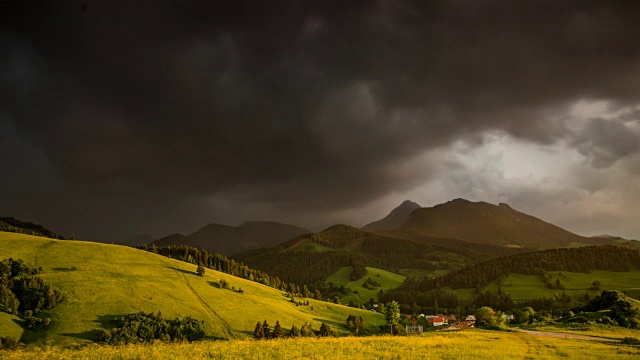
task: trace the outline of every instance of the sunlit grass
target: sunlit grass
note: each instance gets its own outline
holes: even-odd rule
[[[217,338],[251,338],[256,322],[267,320],[272,327],[278,319],[286,331],[295,323],[299,328],[306,322],[312,323],[317,330],[323,320],[344,335],[350,332],[342,325],[350,313],[362,315],[369,332],[375,331],[384,320],[383,315],[310,299],[310,306],[297,306],[290,302],[283,292],[260,284],[208,269],[204,277],[195,275],[196,266],[143,251],[123,246],[77,241],[55,240],[20,234],[0,232],[0,259],[12,257],[22,259],[31,267],[43,266],[42,278],[62,291],[63,301],[53,309],[38,314],[43,318],[48,317],[52,319],[51,325],[38,331],[25,331],[21,340],[25,342],[42,341],[55,344],[70,344],[91,342],[100,331],[114,326],[108,321],[120,315],[138,312],[161,312],[165,318],[190,316],[205,321],[206,336]],[[15,335],[19,330],[11,317],[2,315],[0,319],[0,331]],[[222,278],[237,289],[242,287],[243,293],[219,288],[217,284]]]
[[[561,358],[574,359],[637,359],[640,355],[640,349],[616,344],[579,340],[538,337],[520,333],[495,332],[474,330],[448,333],[430,333],[422,336],[402,337],[379,336],[375,337],[349,337],[325,339],[295,339],[263,341],[243,340],[221,341],[208,341],[189,344],[172,344],[134,345],[119,347],[108,347],[92,345],[78,349],[67,349],[55,347],[37,349],[33,348],[10,353],[0,353],[3,359],[174,359],[188,358],[192,360],[207,359],[384,359],[553,359]]]

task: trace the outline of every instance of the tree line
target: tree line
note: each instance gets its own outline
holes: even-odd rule
[[[588,273],[594,270],[603,270],[624,272],[636,268],[640,262],[640,250],[623,246],[611,245],[604,245],[576,248],[553,249],[514,255],[490,260],[463,268],[433,279],[427,279],[423,281],[413,280],[406,281],[399,289],[404,290],[411,290],[426,291],[438,289],[445,286],[450,286],[454,289],[463,288],[478,288],[483,287],[494,281],[498,281],[512,273],[535,275],[543,275],[545,271],[564,271]]]
[[[19,233],[30,235],[45,237],[49,238],[62,240],[67,239],[71,239],[74,237],[69,237],[67,238],[52,231],[41,225],[36,224],[19,220],[12,217],[0,217],[0,231]]]
[[[222,255],[210,253],[206,250],[195,247],[183,245],[171,245],[160,247],[153,245],[137,245],[135,248],[198,265],[197,274],[203,276],[205,272],[205,268],[208,268],[262,284],[281,290],[286,291],[293,289],[297,289],[296,293],[300,293],[300,287],[293,283],[286,283],[276,276],[271,275],[264,271],[253,269],[246,265],[240,262]]]

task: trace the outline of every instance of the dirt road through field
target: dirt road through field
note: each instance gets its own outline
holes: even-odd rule
[[[571,339],[575,339],[595,341],[615,342],[619,340],[608,338],[574,334],[551,332],[538,331],[519,329],[519,331],[535,336],[542,336],[558,338]]]

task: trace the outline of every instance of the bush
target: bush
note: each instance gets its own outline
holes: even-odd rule
[[[621,342],[622,344],[631,345],[640,345],[640,339],[633,337],[624,337]]]
[[[16,349],[18,344],[18,340],[15,337],[9,336],[5,337],[0,337],[0,349],[12,350]]]
[[[577,315],[579,316],[575,316],[567,320],[566,322],[571,323],[589,323],[589,320],[585,317],[581,315]]]

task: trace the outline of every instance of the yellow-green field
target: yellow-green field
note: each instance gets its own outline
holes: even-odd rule
[[[317,339],[307,338],[263,341],[245,340],[219,341],[206,341],[187,344],[174,344],[132,345],[121,347],[109,347],[92,345],[77,349],[67,349],[58,347],[40,348],[33,347],[13,352],[0,353],[3,359],[188,359],[194,360],[205,359],[382,359],[557,359],[636,359],[640,357],[640,348],[617,343],[534,336],[518,332],[497,332],[477,330],[468,331],[431,333],[420,336],[402,337],[377,336],[373,337],[350,337]]]
[[[549,272],[552,278],[552,284],[559,277],[566,293],[576,301],[583,301],[586,292],[592,298],[600,294],[602,290],[624,290],[633,298],[640,299],[640,271],[636,270],[628,272],[601,271],[597,270],[589,273],[562,272],[563,276],[558,272]],[[510,274],[503,281],[501,285],[502,291],[510,295],[515,300],[549,297],[562,293],[563,289],[549,289],[538,275]],[[461,301],[470,301],[475,295],[475,289],[458,289],[452,290],[449,286],[442,289],[455,293]],[[497,292],[498,286],[494,281],[480,290],[484,291]],[[594,280],[600,281],[600,290],[590,290]]]
[[[342,267],[327,278],[325,282],[331,282],[337,285],[342,285],[358,293],[352,293],[342,297],[340,301],[344,304],[352,301],[356,304],[362,304],[368,302],[370,298],[377,300],[377,295],[380,289],[386,290],[398,287],[404,282],[406,276],[395,274],[386,270],[370,267],[366,267],[367,274],[357,281],[351,281],[349,277],[351,273],[351,267]],[[363,288],[362,286],[368,277],[380,284],[381,286],[371,290]]]
[[[311,306],[296,306],[280,291],[260,284],[208,269],[204,277],[195,275],[196,266],[154,254],[123,246],[77,241],[57,240],[13,233],[0,232],[0,259],[12,257],[22,259],[31,267],[43,267],[44,271],[40,276],[47,282],[59,288],[63,295],[63,301],[52,310],[44,311],[38,317],[52,319],[51,325],[38,331],[25,330],[20,340],[27,343],[36,341],[59,345],[85,343],[93,340],[102,330],[114,327],[108,321],[123,315],[136,312],[161,312],[165,318],[191,316],[205,321],[205,330],[208,338],[246,338],[252,335],[256,322],[266,320],[273,326],[278,319],[284,329],[289,329],[294,323],[299,327],[305,322],[311,322],[317,330],[323,320],[344,335],[349,332],[342,325],[350,313],[362,315],[367,328],[371,331],[384,322],[383,315],[324,302],[309,300]],[[15,317],[0,313],[0,333],[17,336],[22,330],[14,321]],[[232,286],[243,289],[244,293],[219,288],[217,284],[222,278]]]

